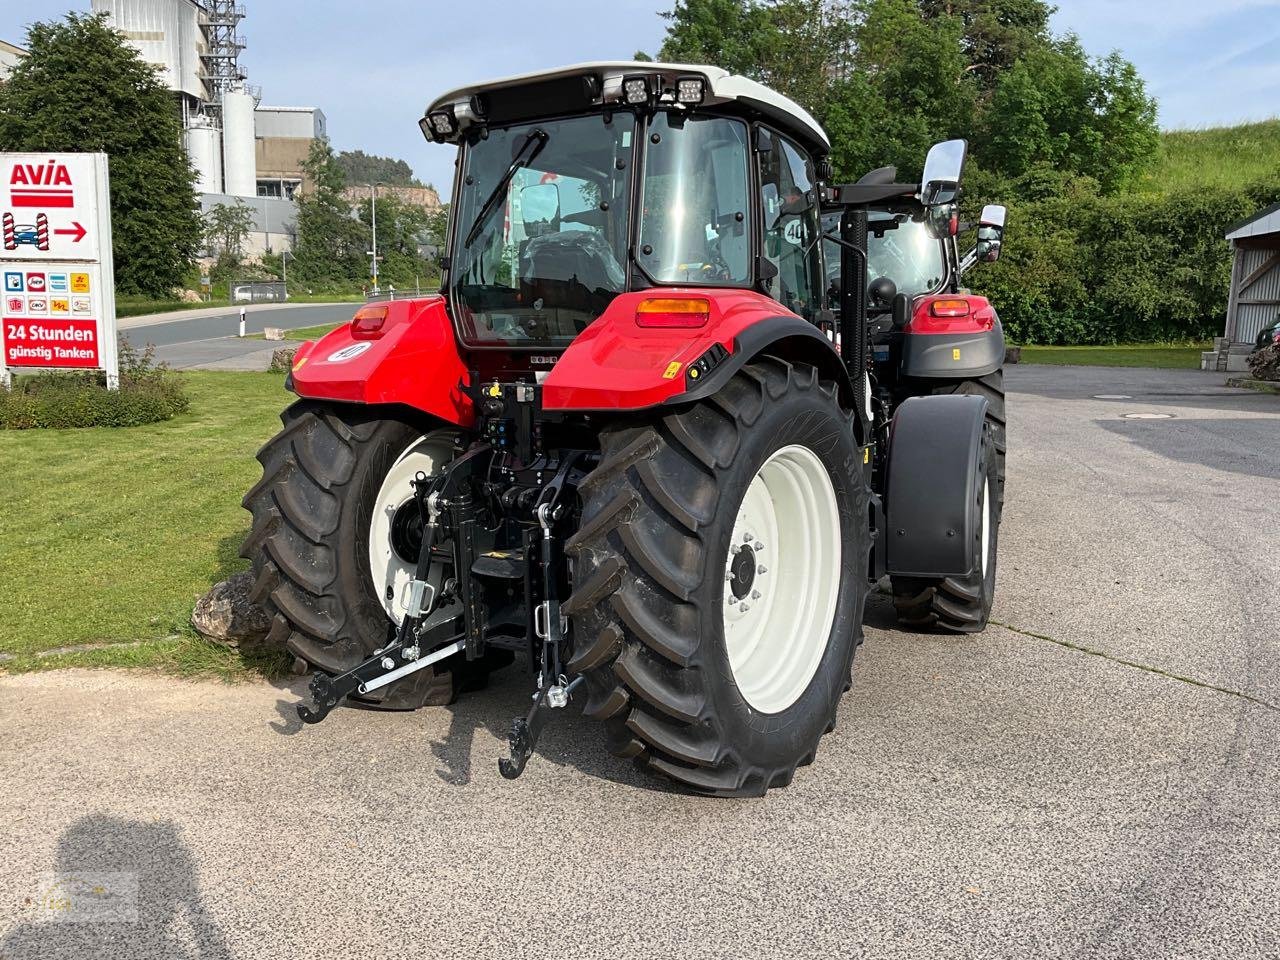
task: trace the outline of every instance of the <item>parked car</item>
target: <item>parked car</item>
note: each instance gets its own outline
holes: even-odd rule
[[[1280,312],[1278,312],[1275,320],[1259,332],[1255,342],[1255,349],[1260,349],[1273,343],[1280,343]]]

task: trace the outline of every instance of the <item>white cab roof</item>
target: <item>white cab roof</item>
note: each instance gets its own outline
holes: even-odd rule
[[[807,111],[792,100],[749,78],[731,74],[715,65],[675,64],[639,61],[602,61],[583,63],[550,70],[513,76],[461,87],[436,98],[427,108],[427,113],[452,105],[461,123],[465,125],[472,117],[468,105],[471,95],[568,76],[598,74],[603,82],[600,103],[620,102],[622,77],[636,74],[661,74],[668,85],[678,76],[701,75],[707,79],[707,92],[704,104],[721,104],[737,101],[765,115],[785,132],[791,133],[822,153],[829,151],[830,141],[818,122]]]

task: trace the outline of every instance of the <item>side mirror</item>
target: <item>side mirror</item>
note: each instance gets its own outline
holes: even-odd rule
[[[527,231],[540,225],[555,223],[560,214],[560,203],[558,186],[552,182],[528,185],[520,191],[520,215]]]
[[[926,157],[919,197],[926,210],[925,222],[930,233],[937,238],[955,236],[958,232],[958,202],[963,171],[967,155],[967,141],[962,138],[938,143],[931,147]]]
[[[924,166],[920,196],[921,202],[927,206],[955,203],[958,198],[960,184],[967,155],[967,140],[957,139],[935,144],[928,152]]]
[[[978,235],[975,254],[977,260],[986,263],[996,262],[1000,255],[1007,212],[1003,205],[990,204],[983,207],[978,229]]]

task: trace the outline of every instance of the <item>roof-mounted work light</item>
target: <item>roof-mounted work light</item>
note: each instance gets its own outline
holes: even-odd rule
[[[457,122],[453,107],[433,111],[420,121],[420,126],[426,136],[433,141],[442,142],[446,140],[457,132]]]
[[[652,94],[651,78],[644,75],[634,75],[623,78],[622,84],[623,100],[629,105],[641,105],[646,104],[650,101]]]
[[[705,79],[699,76],[679,77],[676,82],[676,99],[678,103],[691,106],[699,104],[705,99]]]

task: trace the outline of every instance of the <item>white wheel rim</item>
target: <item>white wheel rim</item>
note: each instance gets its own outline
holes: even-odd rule
[[[746,702],[762,713],[779,713],[793,705],[809,686],[826,650],[835,617],[841,574],[841,525],[834,487],[825,465],[811,449],[791,444],[776,451],[757,472],[745,494],[736,517],[726,565],[722,606],[725,641],[733,678]],[[737,575],[753,563],[755,571],[748,584]]]
[[[450,457],[451,446],[447,438],[439,434],[431,434],[411,443],[389,469],[375,498],[370,521],[369,540],[369,564],[372,586],[388,615],[395,624],[401,622],[405,614],[405,586],[413,577],[416,567],[416,558],[402,558],[392,548],[392,521],[400,507],[413,499],[412,481],[419,471],[432,477]]]
[[[989,480],[985,480],[983,490],[983,507],[981,533],[981,568],[984,581],[987,574],[989,562],[990,522],[990,487]]]

